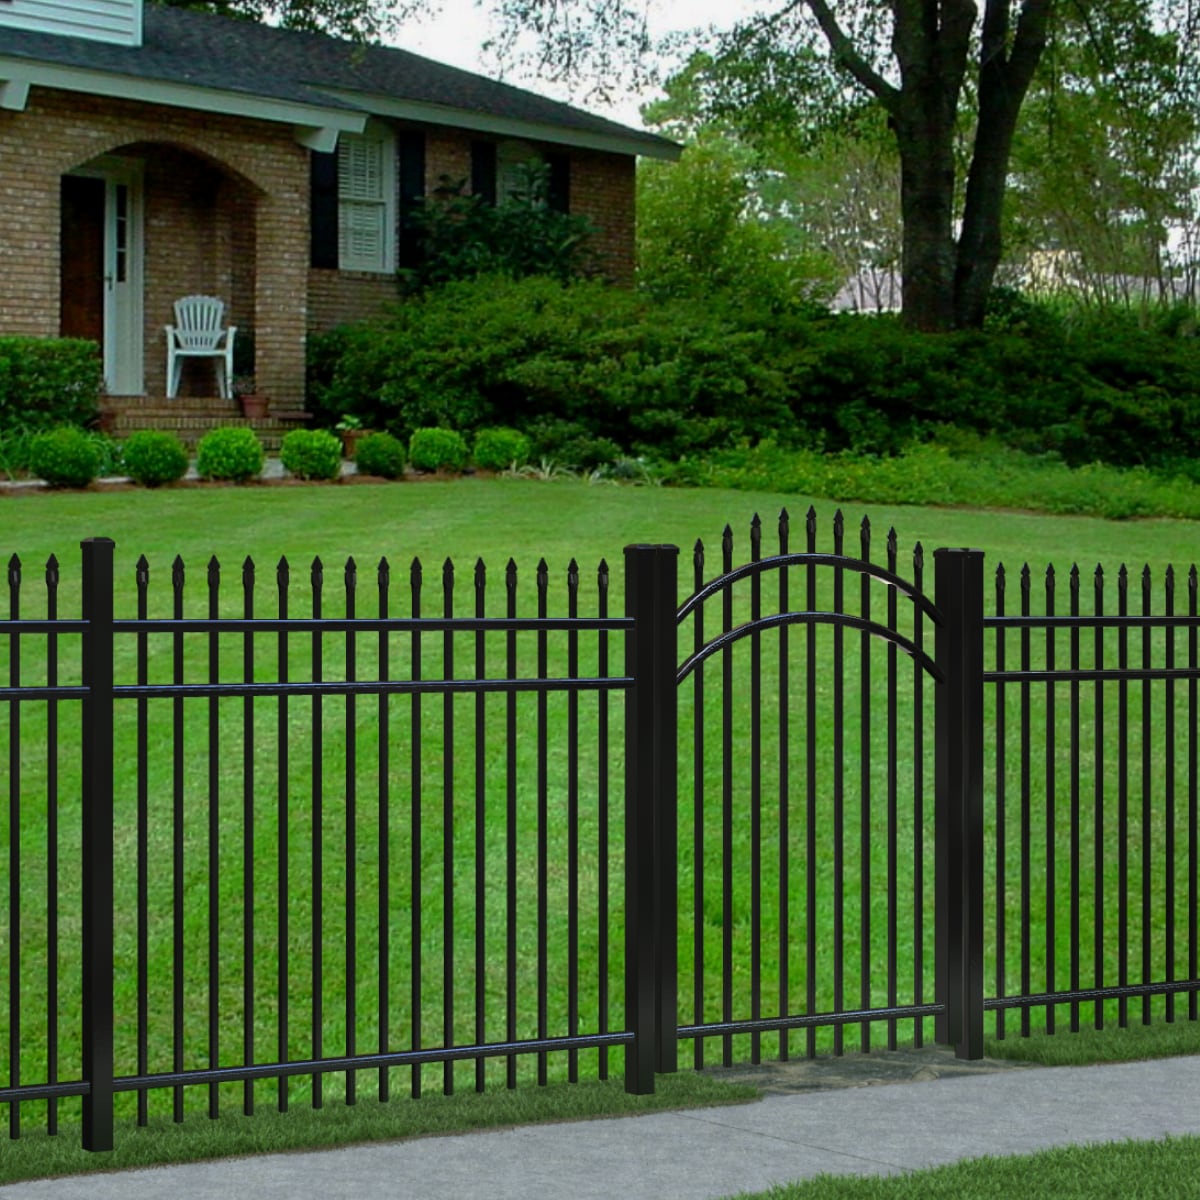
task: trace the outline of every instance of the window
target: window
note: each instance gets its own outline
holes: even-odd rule
[[[543,156],[526,142],[508,140],[498,144],[496,154],[496,203],[503,204],[518,196],[527,197],[529,179],[528,168],[541,166],[544,161]]]
[[[570,212],[570,185],[571,163],[568,153],[544,153],[526,142],[509,140],[498,143],[477,141],[471,143],[471,191],[490,204],[502,204],[527,191],[529,182],[528,167],[545,168],[546,204],[552,211]]]
[[[338,218],[338,264],[342,270],[392,272],[395,268],[396,191],[394,142],[390,130],[369,127],[362,135],[340,134],[337,154]]]

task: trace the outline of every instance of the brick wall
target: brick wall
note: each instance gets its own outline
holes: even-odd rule
[[[574,151],[571,158],[570,201],[571,212],[588,218],[598,230],[593,243],[598,254],[602,271],[614,282],[626,286],[632,285],[634,277],[635,189],[635,161],[632,157],[589,151]]]
[[[396,302],[398,295],[397,282],[395,277],[368,273],[312,269],[309,273],[308,327],[311,332],[322,332],[344,323],[369,320],[378,316],[387,304]]]
[[[150,395],[165,391],[165,344],[162,326],[171,319],[171,304],[176,297],[196,291],[218,294],[229,304],[231,322],[256,331],[258,386],[283,407],[301,407],[304,388],[304,339],[307,326],[308,216],[308,155],[284,125],[33,88],[25,113],[0,112],[0,195],[7,204],[8,218],[0,229],[0,332],[56,336],[59,331],[59,196],[61,176],[102,154],[138,158],[144,165],[145,384]],[[214,385],[200,363],[189,374],[188,388],[210,393]]]

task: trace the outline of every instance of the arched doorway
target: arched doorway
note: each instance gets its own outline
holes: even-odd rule
[[[82,163],[61,176],[61,335],[93,339],[102,347],[106,390],[112,396],[165,396],[165,325],[172,322],[174,300],[190,294],[218,295],[226,304],[226,323],[236,325],[243,352],[252,348],[256,313],[256,209],[260,191],[237,171],[199,151],[176,143],[133,142]],[[186,370],[181,395],[212,397],[218,395],[211,363],[196,359]]]
[[[144,389],[143,292],[143,171],[140,159],[103,155],[64,175],[61,180],[61,208],[60,333],[66,337],[80,337],[98,342],[103,356],[106,391],[114,395],[139,395]]]

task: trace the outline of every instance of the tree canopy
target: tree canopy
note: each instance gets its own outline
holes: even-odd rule
[[[1093,140],[1104,123],[1078,117],[1093,96],[1105,109],[1110,128],[1132,130],[1105,168],[1125,183],[1142,155],[1138,132],[1172,106],[1176,144],[1186,143],[1183,114],[1199,112],[1200,7],[1191,0],[778,0],[728,28],[695,35],[728,70],[692,79],[712,112],[745,113],[759,139],[789,140],[793,147],[837,127],[852,131],[868,109],[878,114],[899,158],[903,302],[906,324],[930,331],[981,325],[1003,249],[1005,199],[1014,178],[1013,155],[1025,105],[1032,95],[1043,105],[1061,100],[1062,128],[1083,129],[1084,148],[1104,157]],[[649,76],[664,47],[652,44],[646,19],[656,0],[478,0],[493,22],[492,51],[541,79],[589,81],[593,91],[615,92]],[[344,35],[372,37],[440,4],[432,0],[165,0]],[[1194,123],[1188,148],[1180,150],[1179,169],[1195,166]],[[1046,63],[1054,63],[1057,98],[1040,83]],[[1057,155],[1072,143],[1065,134],[1042,152]]]
[[[1059,65],[1067,48],[1074,48],[1072,87],[1084,93],[1102,83],[1118,120],[1136,131],[1173,96],[1176,110],[1197,112],[1196,59],[1200,52],[1200,15],[1187,0],[865,0],[782,0],[715,36],[714,57],[728,68],[690,81],[703,90],[709,113],[753,123],[753,136],[800,145],[839,126],[844,130],[861,121],[865,105],[880,113],[899,157],[903,312],[908,325],[930,331],[981,325],[1004,247],[1004,200],[1014,174],[1012,157],[1023,110],[1048,55]],[[605,66],[605,30],[629,29],[635,12],[624,0],[502,0],[510,29],[532,21],[543,46],[542,68],[570,76]],[[1103,124],[1090,122],[1088,138],[1095,139]],[[1149,101],[1150,80],[1161,90]]]

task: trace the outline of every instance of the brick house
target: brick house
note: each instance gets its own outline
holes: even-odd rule
[[[493,200],[512,184],[515,164],[540,159],[549,169],[552,202],[591,219],[606,272],[620,282],[633,277],[634,165],[638,155],[675,159],[675,144],[542,97],[399,50],[127,0],[0,0],[0,192],[8,216],[0,232],[0,334],[89,337],[103,346],[107,393],[146,405],[165,395],[165,326],[175,298],[194,292],[225,298],[230,323],[254,335],[256,379],[279,413],[303,409],[305,335],[371,313],[395,294],[395,272],[414,253],[404,215],[445,174]],[[209,362],[189,362],[181,395],[212,396],[216,390]]]

